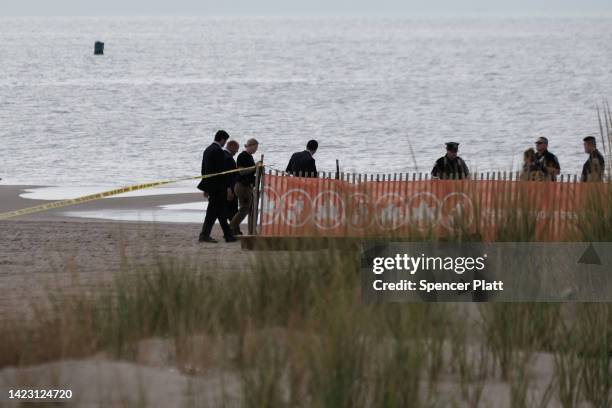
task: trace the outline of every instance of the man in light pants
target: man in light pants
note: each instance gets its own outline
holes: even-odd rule
[[[235,214],[230,223],[230,228],[234,235],[243,235],[240,229],[240,225],[247,215],[251,213],[254,199],[253,195],[253,191],[255,184],[255,168],[247,170],[240,171],[237,178],[237,181],[234,187],[234,193],[238,199],[239,207],[238,213]],[[251,138],[246,143],[244,147],[244,151],[239,154],[236,161],[238,169],[243,168],[250,168],[256,166],[253,157],[258,148],[258,140]]]

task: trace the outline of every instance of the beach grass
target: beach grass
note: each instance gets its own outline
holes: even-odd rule
[[[0,322],[0,367],[25,367],[42,363],[102,355],[111,360],[139,362],[143,342],[159,338],[174,350],[168,363],[187,376],[195,377],[219,370],[234,372],[239,392],[227,391],[218,406],[281,407],[291,406],[350,407],[357,406],[380,407],[480,406],[488,398],[500,398],[518,407],[571,406],[584,403],[597,408],[609,406],[612,381],[612,306],[608,304],[557,304],[535,303],[501,304],[418,304],[364,303],[361,298],[360,254],[354,245],[339,245],[321,249],[260,252],[251,263],[232,273],[217,274],[214,259],[205,265],[189,259],[158,258],[149,265],[137,264],[125,256],[112,284],[88,293],[67,289],[50,292],[47,306],[37,305],[23,318],[18,314]],[[582,214],[584,224],[576,239],[611,239],[608,232],[598,227],[611,201],[594,200],[592,209]],[[497,238],[532,242],[534,231],[524,228],[526,211],[501,217],[505,224]],[[542,371],[533,361],[549,356],[550,368],[542,379],[532,373]],[[454,237],[458,241],[479,239],[472,228]],[[504,383],[504,395],[494,397],[488,387]]]
[[[154,337],[169,342],[175,351],[174,364],[181,372],[195,376],[220,367],[238,374],[241,393],[228,396],[223,404],[258,407],[305,406],[449,406],[480,406],[490,381],[500,381],[508,385],[507,397],[517,406],[537,406],[553,396],[565,407],[585,400],[598,407],[609,405],[612,340],[612,305],[587,304],[576,306],[560,304],[488,304],[474,305],[362,303],[357,254],[353,249],[331,248],[321,251],[291,252],[280,255],[264,254],[243,271],[218,277],[213,265],[197,265],[187,260],[159,259],[149,267],[131,266],[129,260],[110,287],[91,294],[53,293],[49,308],[37,310],[34,319],[3,322],[0,328],[0,366],[25,366],[55,360],[82,358],[101,353],[112,359],[136,361],[140,343]],[[532,356],[543,353],[554,357],[553,373],[546,381],[555,384],[548,389],[536,389],[530,375]]]

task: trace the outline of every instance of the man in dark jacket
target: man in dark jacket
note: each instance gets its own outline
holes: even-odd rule
[[[228,178],[229,186],[232,192],[228,199],[226,214],[228,222],[229,223],[230,221],[238,211],[238,200],[234,192],[234,187],[237,180],[238,174],[237,172],[228,174]],[[237,164],[234,158],[240,147],[238,142],[234,140],[227,141],[224,151],[225,161],[225,170],[233,170],[237,168]]]
[[[286,172],[295,176],[299,176],[300,174],[305,177],[317,177],[317,168],[313,156],[316,152],[318,148],[318,142],[315,140],[310,140],[307,144],[306,150],[301,152],[294,153],[291,158],[286,169]]]
[[[437,160],[431,174],[433,178],[442,179],[452,179],[458,180],[470,177],[469,176],[469,170],[464,160],[458,156],[458,151],[459,143],[453,142],[447,142],[446,147],[447,151],[446,155]]]
[[[604,158],[598,150],[596,144],[596,138],[592,136],[588,136],[583,139],[584,145],[584,150],[589,156],[583,167],[581,178],[582,182],[596,182],[603,181],[604,176],[605,164]]]
[[[214,224],[217,218],[223,231],[226,242],[232,242],[236,241],[229,227],[226,215],[227,201],[230,196],[229,180],[227,175],[222,175],[202,179],[197,188],[204,192],[204,196],[208,198],[208,204],[204,223],[199,238],[199,242],[217,243],[210,235]],[[228,132],[221,130],[216,133],[213,143],[207,147],[203,154],[201,175],[206,175],[220,173],[225,170],[225,158],[223,147],[229,138]]]
[[[235,185],[234,190],[239,202],[239,210],[230,223],[230,228],[234,235],[243,235],[240,229],[240,225],[243,221],[251,212],[253,207],[254,197],[253,190],[256,182],[255,171],[253,168],[256,164],[253,157],[258,148],[258,141],[252,137],[246,143],[244,147],[244,151],[239,154],[237,160],[237,167],[240,169],[249,169],[247,170],[241,170],[239,174]],[[254,221],[249,220],[249,224]]]

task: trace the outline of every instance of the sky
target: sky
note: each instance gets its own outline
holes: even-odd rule
[[[396,16],[400,17],[421,16],[460,16],[483,15],[508,16],[612,16],[612,0],[607,0],[0,0],[0,16],[100,16],[115,15],[120,16],[143,15],[147,16],[166,15],[233,16],[356,16]]]

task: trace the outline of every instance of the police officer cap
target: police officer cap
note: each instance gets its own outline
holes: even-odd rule
[[[447,142],[446,145],[446,149],[448,150],[452,150],[457,151],[459,146],[459,143],[453,142]]]

